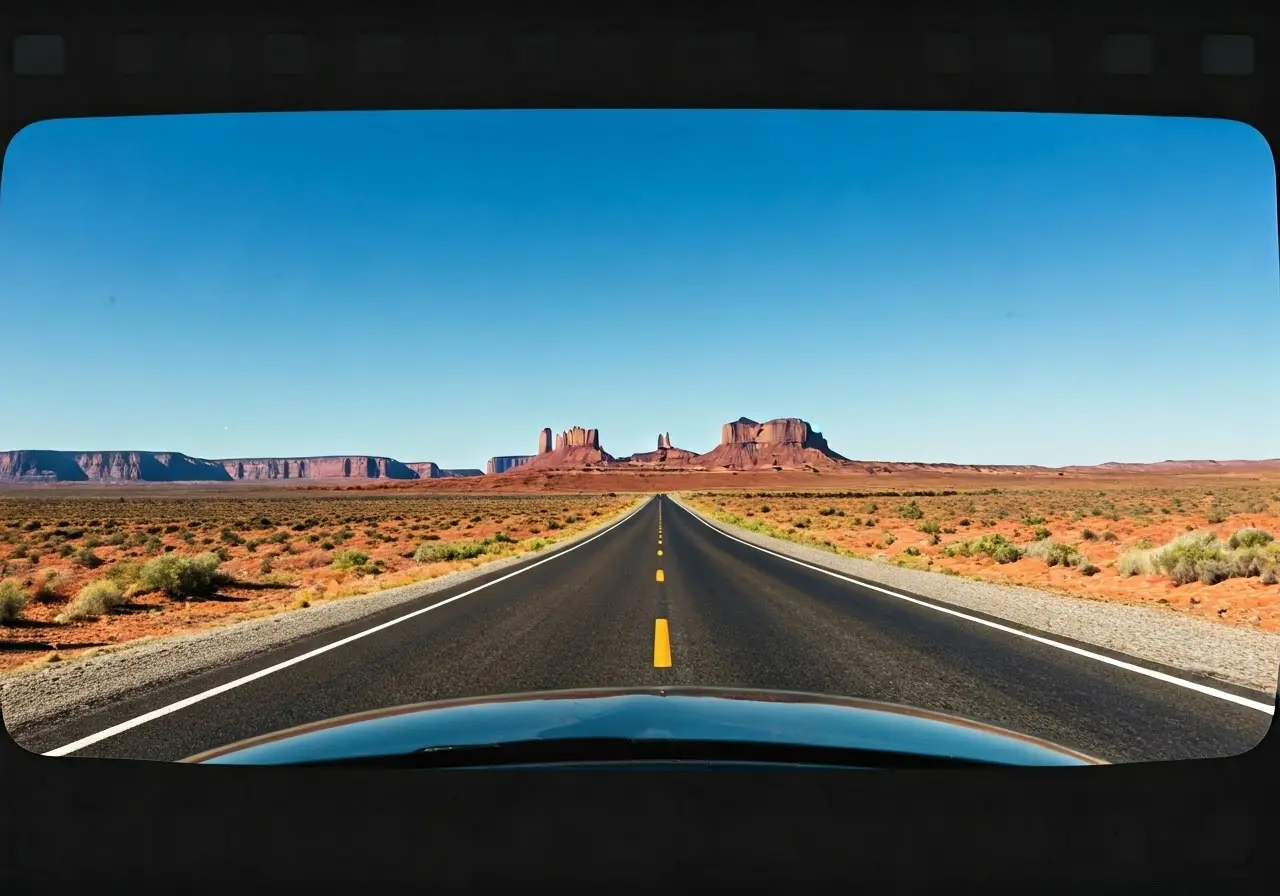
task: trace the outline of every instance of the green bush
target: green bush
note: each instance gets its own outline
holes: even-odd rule
[[[360,569],[364,568],[369,562],[369,556],[366,552],[356,549],[346,549],[336,552],[330,564],[335,569],[345,571]]]
[[[135,560],[122,560],[112,565],[105,575],[107,579],[115,584],[123,591],[134,585],[138,584],[143,564]]]
[[[1274,542],[1274,537],[1264,530],[1250,527],[1240,529],[1228,539],[1228,546],[1233,549],[1259,547]]]
[[[903,554],[911,556],[921,556],[921,552],[918,547],[912,546],[906,548]]]
[[[485,547],[482,543],[470,542],[445,542],[436,544],[423,544],[419,546],[414,555],[415,562],[423,563],[469,559],[479,556],[485,552]]]
[[[149,561],[140,569],[137,584],[142,590],[163,592],[168,597],[179,599],[213,596],[219,589],[230,582],[230,577],[219,568],[221,560],[215,553],[205,553],[193,557],[174,554],[167,554]]]
[[[17,582],[9,580],[0,582],[0,624],[10,624],[19,620],[29,597]]]
[[[1048,528],[1044,526],[1039,526],[1034,529],[1033,536],[1036,540],[1040,540],[1049,539],[1052,534]]]
[[[75,560],[80,565],[87,569],[94,569],[100,567],[105,561],[95,554],[92,549],[85,547],[76,552]]]
[[[104,615],[126,602],[123,592],[117,584],[107,579],[102,579],[90,583],[82,588],[71,602],[54,620],[60,622],[77,621]]]
[[[938,523],[931,521],[921,523],[917,528],[923,533],[936,536],[942,531]]]
[[[1017,561],[1022,555],[1021,551],[1016,545],[1000,534],[993,533],[984,535],[968,545],[968,556],[975,554],[982,554],[990,557],[998,563],[1005,564]]]
[[[915,520],[922,519],[925,514],[914,500],[898,506],[898,516],[903,519]]]

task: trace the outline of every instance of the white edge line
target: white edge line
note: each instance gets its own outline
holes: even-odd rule
[[[547,563],[560,558],[621,526],[647,506],[652,497],[622,519],[598,533],[551,555],[479,586],[312,650],[305,653],[117,724],[58,748],[45,752],[43,756],[64,756],[166,715],[179,711],[197,703],[325,653],[473,594]]]
[[[739,538],[702,519],[699,514],[682,504],[676,504],[697,521],[725,537],[775,557],[850,583],[946,614],[1072,653],[1119,668],[1208,695],[1274,716],[1275,707],[1224,691],[1047,638],[916,598],[781,554]]]

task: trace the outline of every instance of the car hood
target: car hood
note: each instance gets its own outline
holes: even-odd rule
[[[749,744],[869,751],[1019,766],[1106,764],[1100,760],[1047,741],[962,718],[894,704],[794,692],[708,688],[645,688],[556,691],[459,699],[397,707],[339,717],[259,736],[189,757],[184,762],[211,764],[287,765],[385,757],[442,749],[536,742],[583,743],[602,740],[650,743],[654,741]]]

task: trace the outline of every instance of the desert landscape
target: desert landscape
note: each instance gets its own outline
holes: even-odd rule
[[[152,637],[185,633],[437,577],[503,557],[538,552],[565,537],[618,515],[635,503],[635,497],[603,494],[571,496],[327,496],[274,492],[162,496],[134,491],[117,497],[44,495],[0,497],[0,671],[38,662],[54,662]]]
[[[673,446],[669,433],[659,433],[656,449],[617,457],[603,450],[598,429],[541,430],[531,455],[494,455],[479,469],[442,470],[435,462],[404,463],[374,455],[205,460],[178,453],[9,451],[0,458],[0,670],[59,660],[155,636],[183,633],[436,577],[498,558],[532,552],[625,511],[649,494],[676,493],[722,522],[850,556],[997,583],[1017,584],[1099,600],[1157,607],[1232,625],[1280,632],[1280,461],[1177,461],[1050,467],[851,460],[833,450],[819,431],[796,417],[759,422],[743,417],[722,425],[718,445],[703,454]]]

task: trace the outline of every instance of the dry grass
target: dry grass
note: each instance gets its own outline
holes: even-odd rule
[[[1280,551],[1247,529],[1280,536],[1280,483],[1264,480],[1180,481],[1172,476],[1166,485],[1145,481],[1102,487],[989,488],[976,490],[744,491],[694,492],[685,500],[722,520],[774,536],[845,554],[989,581],[1026,585],[1095,599],[1162,606],[1232,624],[1280,631]],[[1178,566],[1187,550],[1189,532],[1209,546]]]
[[[64,658],[86,650],[132,643],[139,639],[206,628],[433,578],[498,558],[531,552],[618,514],[637,503],[638,495],[454,495],[264,492],[235,496],[211,492],[158,496],[138,490],[117,498],[61,494],[0,496],[0,586],[9,594],[14,618],[0,626],[0,671],[56,653]],[[167,555],[193,557],[215,551],[229,580],[207,599],[181,600],[149,587],[143,567]]]

